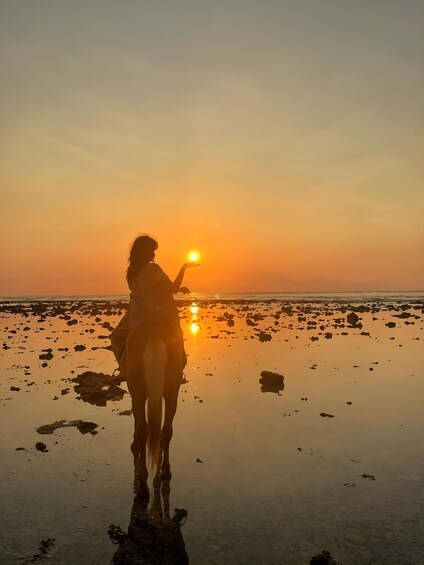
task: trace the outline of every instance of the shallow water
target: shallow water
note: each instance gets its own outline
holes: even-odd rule
[[[349,326],[345,316],[362,305],[358,301],[294,302],[283,300],[264,302],[242,300],[181,302],[180,311],[189,361],[186,371],[187,382],[181,388],[171,448],[170,516],[177,507],[189,513],[181,532],[190,563],[291,563],[308,564],[312,556],[326,548],[343,565],[423,563],[424,505],[422,497],[424,458],[422,320],[423,300],[415,295],[406,302],[366,300],[364,311],[356,311],[363,328]],[[129,395],[100,407],[78,399],[71,378],[87,370],[111,374],[116,365],[111,351],[91,348],[108,346],[108,330],[100,326],[106,321],[115,326],[126,306],[118,301],[65,303],[63,308],[77,323],[69,327],[49,303],[38,304],[38,310],[30,310],[31,305],[2,305],[1,324],[7,349],[1,349],[2,509],[7,528],[2,530],[1,557],[3,563],[28,563],[43,538],[56,539],[48,554],[52,563],[108,563],[117,550],[107,535],[111,523],[127,528],[133,503],[131,455],[129,449],[133,428],[133,416],[118,414],[130,408]],[[63,419],[92,421],[98,424],[97,435],[82,434],[74,427],[57,429],[52,435],[39,435],[35,428]],[[284,389],[281,393],[261,392],[260,374],[264,369],[284,374]],[[53,357],[44,368],[39,356],[43,348],[52,348]],[[43,454],[34,448],[41,440],[49,450]],[[76,344],[86,345],[84,352],[73,351]]]

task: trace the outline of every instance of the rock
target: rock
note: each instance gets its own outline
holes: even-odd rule
[[[331,556],[330,552],[326,551],[327,550],[322,550],[322,552],[311,558],[310,565],[341,565]]]
[[[86,348],[86,346],[82,345],[76,345],[74,348],[74,349],[76,352],[79,351],[84,351]]]
[[[335,417],[334,415],[323,412],[321,412],[320,415],[322,417],[334,418]]]
[[[267,392],[276,393],[280,395],[280,391],[284,391],[284,376],[280,374],[269,371],[261,371],[261,377],[259,381],[261,385],[261,392]]]
[[[198,459],[197,457],[196,462],[200,463],[204,463],[203,462],[199,457]]]
[[[257,334],[257,338],[258,336],[260,342],[270,341],[272,338],[272,336],[271,335],[266,333],[262,331],[261,331]]]
[[[20,387],[12,386],[10,387],[10,391],[19,391],[21,390]]]
[[[54,357],[53,355],[50,350],[50,352],[44,354],[40,354],[39,357],[40,360],[50,360]]]
[[[47,452],[48,450],[46,444],[42,442],[37,442],[35,445],[36,449],[39,451],[43,452]]]
[[[119,387],[110,375],[88,371],[87,371],[70,380],[77,383],[74,387],[75,392],[80,395],[78,398],[93,405],[102,406],[106,406],[107,401],[112,400],[114,401],[122,399],[126,391]]]
[[[352,326],[355,327],[357,324],[359,320],[359,317],[353,312],[349,313],[346,318],[348,323]]]
[[[375,476],[371,474],[362,473],[362,475],[361,473],[362,478],[372,480],[376,480]]]
[[[40,434],[52,434],[56,429],[68,427],[76,427],[83,434],[89,433],[94,436],[98,432],[94,430],[99,426],[93,422],[88,422],[80,420],[67,421],[65,420],[61,420],[52,423],[52,424],[43,425],[35,430]]]

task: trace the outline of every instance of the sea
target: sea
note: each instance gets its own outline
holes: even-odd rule
[[[177,301],[210,302],[238,302],[242,301],[257,302],[287,302],[306,303],[345,302],[349,303],[378,302],[404,302],[424,300],[424,290],[419,291],[376,291],[354,292],[260,292],[238,293],[200,293],[178,294],[174,296]],[[62,295],[4,296],[0,297],[0,303],[21,303],[62,301],[66,302],[73,301],[129,301],[129,294],[110,294],[104,295],[98,294],[96,295]]]

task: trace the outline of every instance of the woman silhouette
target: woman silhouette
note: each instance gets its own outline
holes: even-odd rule
[[[146,441],[152,468],[161,469],[162,478],[170,478],[169,451],[169,443],[172,436],[172,421],[176,412],[178,392],[187,358],[184,350],[183,337],[176,305],[173,296],[179,290],[187,268],[199,266],[196,262],[184,263],[173,283],[154,260],[158,243],[146,234],[137,238],[132,245],[126,277],[130,292],[130,302],[128,310],[111,335],[111,346],[119,365],[121,377],[126,378],[129,391],[132,398],[132,405],[135,422],[134,440],[131,449],[134,455],[135,475],[135,491],[142,496],[148,496],[146,458]],[[162,410],[162,397],[165,401],[165,414],[163,427],[161,432]],[[147,422],[145,409],[147,399]]]

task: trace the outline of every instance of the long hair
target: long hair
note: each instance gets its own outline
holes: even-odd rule
[[[153,259],[155,250],[158,248],[158,243],[154,239],[147,235],[143,235],[136,238],[131,248],[128,262],[128,266],[126,274],[127,282],[136,277],[139,273],[141,269]]]

